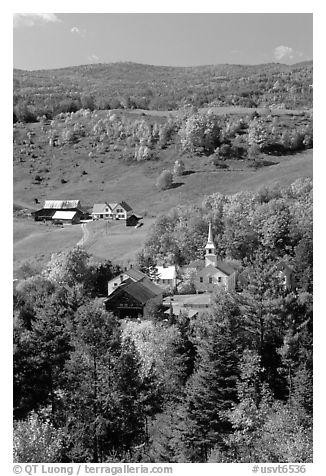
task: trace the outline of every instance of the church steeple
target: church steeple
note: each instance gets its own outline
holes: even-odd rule
[[[211,223],[210,221],[209,223],[208,238],[207,243],[205,247],[205,266],[207,266],[211,265],[216,266],[217,260],[216,253],[216,249],[213,240],[212,228]]]

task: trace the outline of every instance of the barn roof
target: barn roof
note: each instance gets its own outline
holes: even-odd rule
[[[45,200],[44,207],[46,209],[71,209],[80,208],[81,205],[79,200]]]
[[[33,215],[41,216],[45,216],[52,217],[55,212],[55,210],[53,209],[49,209],[43,208],[41,209],[40,209],[31,213]]]
[[[53,219],[73,219],[76,214],[76,211],[63,211],[59,210],[61,211],[56,211],[53,216]]]
[[[162,289],[151,281],[148,276],[139,270],[134,268],[128,269],[130,270],[125,271],[125,274],[130,277],[133,281],[141,283],[157,296],[158,295],[162,293]]]

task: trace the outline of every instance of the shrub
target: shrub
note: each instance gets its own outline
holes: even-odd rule
[[[168,170],[164,170],[160,175],[157,180],[156,185],[159,190],[165,190],[171,188],[173,181],[173,174]]]
[[[36,413],[32,412],[26,421],[19,421],[14,424],[13,441],[13,461],[19,463],[51,463],[60,462],[64,436],[62,430],[54,428],[49,420],[42,420]]]
[[[218,153],[221,158],[225,158],[225,159],[230,157],[231,155],[231,146],[228,144],[225,143],[221,145],[218,150]]]
[[[184,151],[190,151],[188,152],[211,154],[220,143],[220,138],[221,130],[219,117],[209,112],[207,113],[197,113],[189,117],[183,124],[179,132],[181,140],[181,145]]]
[[[174,174],[178,176],[182,176],[184,174],[185,170],[185,166],[183,161],[181,160],[176,160],[174,166]]]
[[[250,122],[248,132],[248,144],[251,146],[256,145],[261,150],[268,145],[268,134],[266,130],[264,122],[260,119],[255,119]]]
[[[254,161],[259,157],[260,153],[260,149],[258,145],[257,144],[253,144],[249,146],[248,151],[248,157],[250,160],[254,160]]]
[[[226,164],[221,160],[220,160],[218,156],[217,156],[212,159],[212,164],[217,168],[224,169],[228,168],[228,165]]]

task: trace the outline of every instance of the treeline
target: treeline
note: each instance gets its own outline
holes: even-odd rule
[[[199,257],[207,236],[207,221],[212,220],[217,249],[220,256],[238,260],[245,272],[241,293],[216,292],[212,310],[190,321],[187,314],[166,317],[160,307],[153,306],[148,321],[121,323],[114,315],[105,311],[98,296],[105,293],[106,281],[119,271],[110,263],[95,265],[87,254],[79,248],[54,256],[40,275],[21,280],[16,286],[14,300],[14,460],[21,462],[312,462],[312,185],[310,180],[301,180],[282,190],[273,189],[227,197],[217,194],[207,198],[201,208],[179,209],[158,221],[139,261],[144,267],[153,265],[152,255],[165,262],[188,262]],[[295,290],[287,290],[281,285],[275,265],[281,257],[292,266],[296,275]]]
[[[306,285],[302,282],[302,286],[306,286],[310,283],[312,262],[312,217],[313,213],[312,182],[310,178],[297,180],[287,188],[276,187],[272,188],[263,187],[257,192],[240,192],[233,195],[214,194],[205,198],[201,205],[180,206],[173,209],[167,214],[160,216],[152,227],[150,234],[139,257],[139,262],[143,267],[147,263],[184,265],[195,259],[203,259],[207,235],[208,223],[211,222],[217,253],[221,259],[237,260],[243,266],[255,259],[256,253],[263,253],[273,260],[286,260],[297,272],[297,280],[307,279]]]
[[[80,108],[101,109],[122,109],[175,110],[187,103],[197,107],[212,105],[224,106],[263,107],[277,105],[291,109],[307,107],[312,107],[312,63],[308,62],[291,66],[275,64],[252,66],[223,65],[186,68],[159,67],[129,63],[120,63],[109,65],[94,65],[54,70],[29,72],[18,70],[14,70],[14,121],[32,122],[44,115],[50,119],[61,112],[74,112]]]

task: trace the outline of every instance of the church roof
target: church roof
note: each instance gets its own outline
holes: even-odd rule
[[[226,263],[222,261],[217,261],[216,265],[214,266],[217,268],[225,274],[230,275],[234,273],[235,271],[235,269],[233,267]]]
[[[194,268],[198,270],[203,268],[204,266],[205,268],[205,261],[203,260],[198,259],[198,260],[191,261],[188,265],[183,266],[183,269],[192,268]]]

